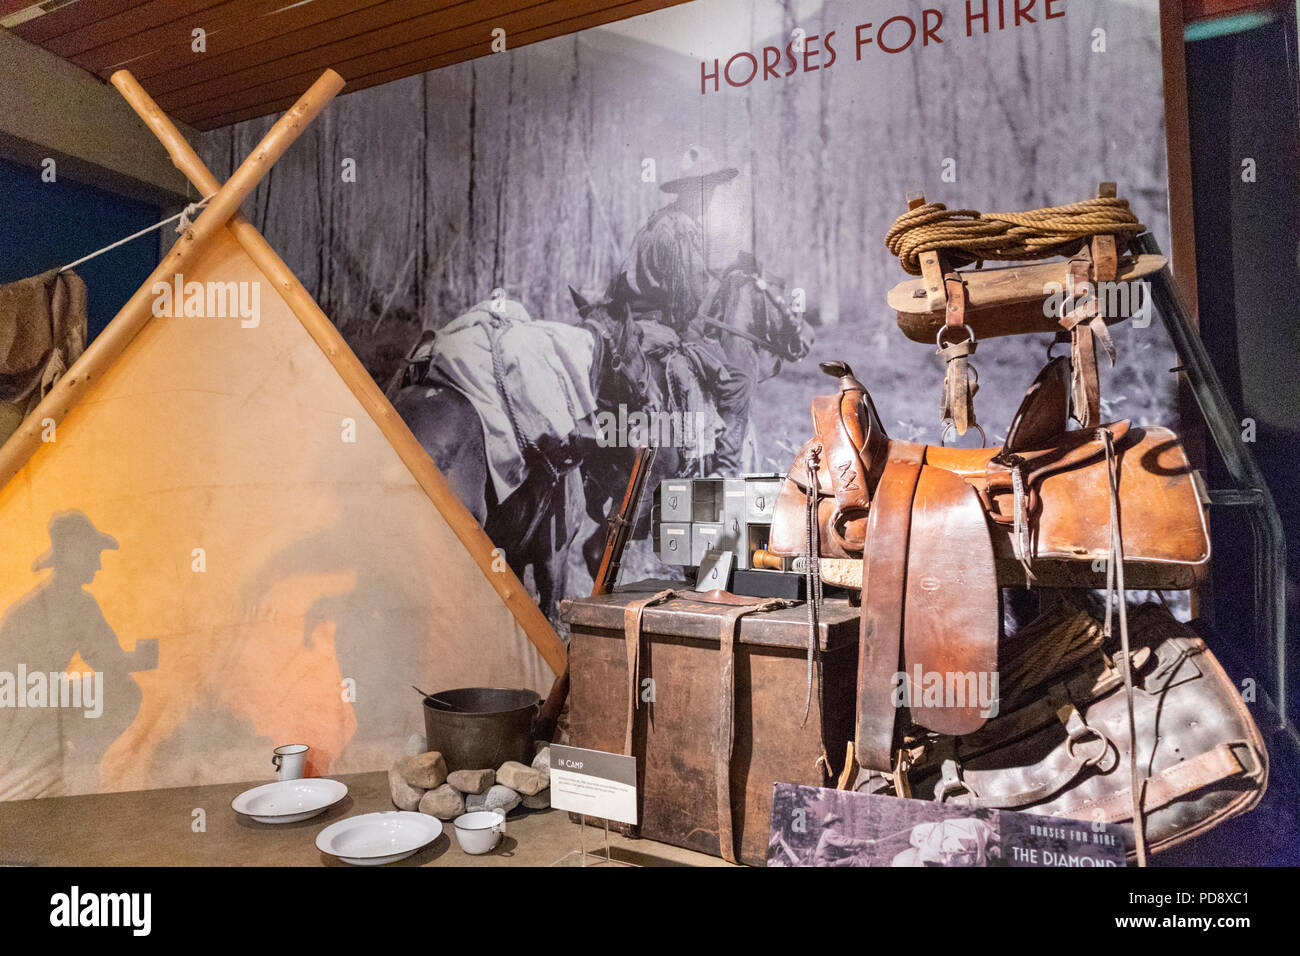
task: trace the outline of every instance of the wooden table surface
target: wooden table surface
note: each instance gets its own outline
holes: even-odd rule
[[[266,781],[27,800],[0,803],[0,865],[135,866],[348,866],[316,849],[316,834],[338,819],[374,811],[393,810],[385,772],[338,775],[350,790],[344,800],[318,817],[292,824],[270,825],[257,823],[232,811],[229,803],[241,792]],[[503,842],[491,853],[480,856],[465,854],[447,830],[435,842],[408,859],[389,866],[548,866],[579,845],[580,829],[563,811],[549,810],[511,814]],[[646,840],[630,840],[610,834],[612,858],[652,866],[726,866],[720,859]],[[602,845],[603,830],[585,828],[588,853]]]

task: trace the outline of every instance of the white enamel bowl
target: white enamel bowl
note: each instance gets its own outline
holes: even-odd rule
[[[436,818],[423,813],[403,811],[384,811],[365,814],[340,820],[324,828],[317,836],[316,845],[319,850],[354,865],[379,865],[398,861],[412,855],[438,838],[442,832],[442,823]]]
[[[275,782],[256,787],[239,794],[232,802],[232,809],[261,823],[274,824],[292,823],[311,818],[342,800],[348,791],[347,786],[336,780],[321,778],[305,778]]]

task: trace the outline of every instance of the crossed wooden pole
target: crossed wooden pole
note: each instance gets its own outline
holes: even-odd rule
[[[292,310],[382,432],[554,672],[562,672],[566,659],[564,644],[511,569],[494,567],[495,547],[319,306],[258,230],[240,213],[240,207],[275,163],[344,85],[343,77],[328,69],[271,128],[226,183],[222,186],[170,120],[127,70],[118,70],[110,80],[164,146],[174,164],[209,201],[200,214],[106,328],[83,353],[0,450],[0,488],[9,482],[39,447],[48,421],[58,424],[92,384],[97,381],[152,318],[153,284],[190,270],[222,229],[226,227]]]

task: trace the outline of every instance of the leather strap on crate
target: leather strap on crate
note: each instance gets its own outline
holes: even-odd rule
[[[734,647],[741,618],[750,614],[766,612],[795,605],[796,601],[777,599],[755,602],[746,597],[722,591],[680,593],[670,588],[624,606],[624,633],[628,670],[628,688],[624,755],[633,755],[636,710],[639,698],[639,670],[642,620],[645,609],[668,601],[675,597],[729,607],[719,617],[720,685],[717,721],[718,731],[715,766],[720,852],[729,863],[737,863],[730,791],[731,759],[734,747],[735,686]]]
[[[627,603],[624,612],[624,629],[627,669],[627,701],[625,741],[623,753],[628,756],[632,755],[636,711],[639,698],[638,687],[641,635],[641,619],[646,608],[666,602],[677,595],[676,590],[666,589],[650,597]]]
[[[718,707],[718,737],[715,772],[719,829],[719,844],[722,857],[732,864],[737,862],[733,829],[733,813],[730,784],[731,762],[734,746],[735,687],[734,670],[734,645],[740,619],[746,615],[778,609],[796,603],[788,600],[774,599],[765,602],[732,607],[720,617],[719,643],[721,680]]]

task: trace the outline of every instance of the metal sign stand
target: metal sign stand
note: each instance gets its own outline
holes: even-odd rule
[[[603,834],[604,856],[593,856],[589,858],[585,844],[586,814],[579,814],[580,832],[580,849],[571,851],[554,862],[550,866],[578,866],[582,867],[597,866],[614,866],[637,867],[637,864],[611,858],[609,838],[609,819],[603,819]]]

